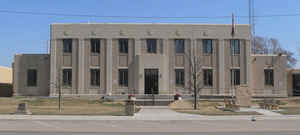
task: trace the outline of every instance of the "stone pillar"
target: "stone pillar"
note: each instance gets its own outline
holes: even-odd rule
[[[84,94],[84,90],[85,74],[85,68],[84,70],[85,66],[85,40],[83,39],[79,39],[78,50],[79,48],[78,53],[78,94]]]
[[[57,40],[55,39],[51,39],[51,43],[50,58],[51,62],[50,60],[50,89],[49,96],[55,96],[56,92],[56,86],[58,82],[57,81],[57,72],[56,63],[57,65],[56,60],[57,58],[56,54],[57,46]]]
[[[219,46],[218,44],[219,50],[218,48],[219,52],[219,58],[218,56],[219,61],[218,59],[219,64],[218,62],[219,68],[218,67],[219,71],[219,79],[218,77],[219,81],[218,80],[219,84],[219,94],[221,95],[225,94],[225,71],[226,73],[225,68],[225,51],[224,53],[225,45],[225,41],[224,39],[220,39],[219,42]]]
[[[135,101],[133,100],[127,100],[126,103],[125,108],[125,112],[127,116],[134,116],[135,110]]]
[[[141,63],[142,61],[140,60],[141,52],[141,48],[142,42],[141,44],[141,39],[136,38],[135,40],[134,49],[134,56],[135,58],[134,63],[135,73],[134,82],[135,90],[136,90],[138,94],[144,94],[144,90],[143,86],[144,82],[142,81],[144,81],[143,74],[144,70],[143,72],[143,67],[141,67]]]
[[[106,58],[105,56],[106,60],[105,58],[106,63],[105,67],[106,75],[106,93],[107,95],[111,95],[112,93],[112,67],[113,69],[112,64],[112,39],[106,39],[106,48],[105,46],[106,52]]]

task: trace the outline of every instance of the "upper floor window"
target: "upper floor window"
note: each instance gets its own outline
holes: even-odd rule
[[[27,70],[27,86],[37,86],[37,70],[35,69],[31,69]]]
[[[185,50],[184,45],[184,39],[175,39],[175,43],[176,53],[184,53],[184,48]]]
[[[63,49],[64,53],[72,53],[72,39],[63,39]]]
[[[264,69],[265,81],[265,85],[267,85],[274,86],[274,74],[273,69]]]
[[[203,76],[204,86],[213,86],[213,70],[211,69],[204,69],[203,72]]]
[[[156,53],[157,49],[157,40],[155,39],[147,39],[147,52],[150,53]]]
[[[91,52],[94,53],[100,53],[100,46],[101,44],[100,39],[93,39],[89,40],[91,41]]]
[[[128,85],[128,69],[119,69],[119,85],[125,87],[129,86]]]
[[[230,43],[231,54],[236,55],[236,54],[240,54],[240,40],[236,39],[232,39],[231,38]]]
[[[119,52],[122,53],[128,53],[128,39],[119,39]]]
[[[72,84],[72,69],[63,69],[63,85],[66,86],[71,86]]]
[[[211,54],[213,50],[212,45],[212,40],[208,39],[204,39],[203,41],[202,39],[203,47],[203,53],[206,54]]]
[[[232,69],[231,72],[231,84],[236,85],[240,85],[240,69]]]
[[[100,85],[100,69],[90,69],[90,82],[91,86],[95,86],[99,87]]]
[[[184,84],[184,69],[175,69],[176,84],[177,85],[183,86]]]

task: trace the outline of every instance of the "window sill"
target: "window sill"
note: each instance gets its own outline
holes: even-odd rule
[[[101,54],[99,53],[91,53],[91,56],[99,56]]]
[[[90,89],[99,89],[101,87],[99,86],[90,86]]]
[[[212,56],[212,53],[203,53],[203,56]]]
[[[65,52],[64,51],[63,56],[69,56],[73,54],[71,53],[69,53]]]

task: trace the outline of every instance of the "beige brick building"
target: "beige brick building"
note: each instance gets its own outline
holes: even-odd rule
[[[125,95],[133,93],[140,96],[156,94],[157,95],[173,95],[177,93],[185,95],[191,95],[190,85],[191,77],[191,65],[189,61],[193,53],[196,54],[198,59],[200,59],[201,71],[199,77],[202,89],[199,94],[207,96],[230,96],[232,92],[232,88],[240,84],[246,84],[252,91],[253,96],[274,96],[283,97],[287,96],[286,61],[286,56],[251,55],[250,32],[249,25],[235,25],[235,33],[233,37],[232,32],[232,26],[219,24],[100,24],[51,24],[51,50],[50,55],[16,55],[14,65],[14,89],[17,95],[34,95],[57,96],[59,87],[64,95],[82,95],[96,96],[109,95],[114,96]]]

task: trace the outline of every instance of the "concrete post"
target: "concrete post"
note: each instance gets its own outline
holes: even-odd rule
[[[50,89],[49,96],[55,96],[56,92],[57,78],[57,71],[56,66],[57,62],[56,61],[57,57],[56,53],[57,47],[57,40],[55,39],[51,39],[51,44],[50,49],[51,47],[50,60],[51,60],[50,63]]]

